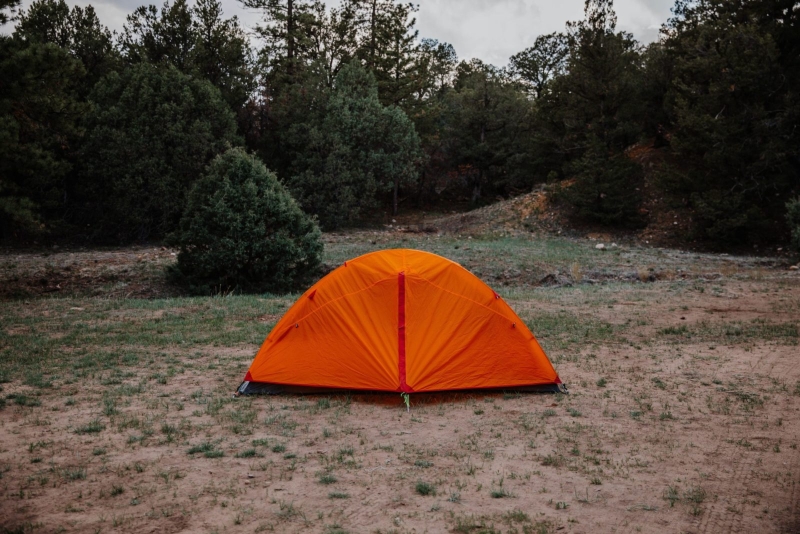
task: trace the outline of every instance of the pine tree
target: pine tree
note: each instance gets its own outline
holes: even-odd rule
[[[524,96],[509,79],[507,72],[474,59],[470,62],[462,62],[458,67],[452,90],[447,93],[446,104],[446,148],[453,166],[458,169],[471,192],[471,202],[475,204],[483,199],[486,187],[491,192],[501,191],[515,179],[510,164],[524,149],[519,143],[520,138],[529,126],[532,108]]]
[[[317,215],[323,227],[329,229],[357,223],[370,215],[379,205],[379,195],[392,192],[393,210],[397,208],[400,186],[413,184],[416,178],[416,169],[422,157],[418,137],[411,122],[400,108],[383,106],[379,100],[374,77],[355,61],[341,69],[325,107],[306,122],[294,124],[289,133],[295,146],[302,147],[294,159],[288,185],[297,199],[307,212]]]
[[[149,62],[155,64],[171,64],[185,74],[202,77],[215,85],[233,110],[237,112],[244,106],[255,86],[255,79],[252,70],[252,53],[249,42],[236,17],[224,19],[220,0],[198,0],[194,8],[184,0],[176,0],[171,4],[166,0],[160,11],[154,6],[141,7],[128,17],[121,39],[122,52],[129,63]]]
[[[800,115],[800,101],[797,90],[800,85],[800,15],[785,2],[771,0],[762,2],[703,0],[696,2],[677,2],[675,16],[666,26],[664,48],[672,77],[665,98],[669,120],[670,145],[676,161],[669,169],[666,185],[673,198],[685,201],[694,210],[697,234],[720,243],[745,243],[785,236],[785,202],[800,191],[800,147],[797,126]]]
[[[86,196],[91,202],[85,207],[94,217],[93,231],[98,238],[123,242],[163,237],[175,229],[186,202],[187,194],[207,163],[231,146],[239,143],[233,114],[216,88],[207,81],[187,76],[171,65],[157,66],[142,62],[119,73],[111,73],[98,83],[92,94],[93,109],[87,120],[90,132],[82,153],[86,168]]]
[[[21,14],[15,30],[15,37],[28,42],[51,43],[69,52],[73,57],[81,62],[84,68],[85,75],[79,83],[81,97],[85,98],[100,78],[118,67],[119,57],[113,43],[111,32],[101,24],[92,6],[74,6],[70,9],[65,0],[36,0],[30,6],[27,11]]]
[[[575,178],[575,183],[566,192],[566,197],[584,218],[606,224],[639,225],[638,209],[641,199],[642,173],[640,168],[624,161],[626,149],[638,140],[643,130],[643,107],[640,95],[641,75],[637,45],[632,36],[624,32],[616,32],[616,17],[611,0],[586,0],[584,20],[567,24],[570,50],[566,74],[556,79],[552,84],[553,96],[550,108],[564,125],[560,149],[570,155],[562,171]]]
[[[233,291],[242,292],[286,292],[303,286],[315,275],[320,263],[322,249],[321,234],[313,219],[304,213],[280,181],[258,160],[241,149],[231,149],[213,160],[204,174],[193,187],[178,229],[170,239],[179,247],[177,263],[171,272],[175,280],[188,286],[193,293],[208,294]]]
[[[383,105],[398,105],[406,109],[419,83],[415,74],[418,32],[414,28],[416,21],[413,15],[418,9],[412,4],[397,3],[392,0],[351,0],[355,14],[356,30],[359,34],[357,56],[374,75],[378,85],[379,96]]]
[[[16,16],[16,9],[20,4],[22,0],[0,0],[0,25],[4,25],[10,22],[15,20]]]
[[[261,53],[263,66],[270,71],[273,78],[285,77],[288,83],[293,83],[306,64],[314,55],[314,36],[319,34],[319,13],[325,11],[320,1],[311,2],[300,0],[240,0],[245,7],[260,10],[263,15],[263,22],[255,28],[264,43]]]
[[[65,181],[72,168],[69,156],[80,135],[79,120],[85,109],[77,97],[77,84],[84,74],[83,66],[67,52],[51,43],[25,42],[14,37],[0,36],[0,148],[0,235],[5,238],[52,229],[45,223],[63,218],[64,198],[66,191]]]
[[[131,63],[148,62],[156,64],[164,62],[171,64],[184,73],[191,71],[193,53],[197,43],[197,23],[193,17],[193,11],[186,0],[175,0],[172,4],[166,0],[160,11],[153,5],[139,7],[127,17],[120,40],[120,44],[125,56]]]

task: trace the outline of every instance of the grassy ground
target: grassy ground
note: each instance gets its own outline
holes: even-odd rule
[[[126,294],[171,295],[158,274],[171,252],[153,249],[0,256],[0,278],[10,299],[0,305],[0,532],[460,532],[797,532],[800,528],[800,275],[774,267],[770,259],[690,254],[667,250],[621,247],[598,251],[592,242],[550,238],[475,239],[378,232],[326,236],[326,263],[332,266],[369,250],[399,246],[429,250],[457,260],[497,289],[535,333],[571,392],[567,395],[458,394],[412,397],[409,414],[398,396],[332,396],[231,398],[259,345],[295,296],[237,296],[198,298],[124,298]]]

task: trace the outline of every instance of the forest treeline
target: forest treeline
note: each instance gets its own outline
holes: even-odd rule
[[[532,46],[512,56],[504,67],[458,58],[452,45],[417,35],[414,5],[388,0],[344,0],[335,8],[304,0],[243,0],[243,4],[262,13],[255,47],[237,18],[225,18],[218,0],[168,0],[161,6],[142,6],[129,15],[121,33],[111,33],[90,7],[69,7],[64,0],[37,0],[26,10],[16,11],[18,0],[2,0],[2,21],[15,20],[13,34],[0,37],[0,224],[3,239],[30,240],[42,235],[108,244],[163,239],[177,231],[191,192],[215,158],[233,149],[257,156],[303,209],[325,230],[370,223],[407,208],[479,205],[547,184],[554,198],[568,205],[574,217],[600,225],[634,227],[648,223],[643,203],[644,182],[670,203],[691,209],[693,237],[721,245],[788,240],[793,226],[800,238],[800,3],[787,0],[678,0],[656,43],[644,45],[618,27],[611,0],[587,0],[584,19],[567,23],[563,32],[537,36]],[[658,150],[661,156],[647,170],[630,152],[639,145]]]

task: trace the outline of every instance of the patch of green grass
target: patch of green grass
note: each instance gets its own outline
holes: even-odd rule
[[[286,451],[286,446],[283,444],[277,444],[271,447],[271,451],[274,453],[282,453]]]
[[[349,534],[349,532],[336,523],[326,526],[322,534]]]
[[[26,385],[36,388],[43,389],[52,387],[52,382],[44,378],[41,372],[30,371],[25,374],[23,382]]]
[[[563,465],[564,461],[563,457],[560,455],[549,454],[541,458],[541,465],[546,466],[559,467]]]
[[[6,399],[12,400],[16,405],[30,407],[36,407],[41,406],[41,401],[37,398],[29,397],[23,394],[9,394]]]
[[[436,489],[434,485],[430,483],[422,481],[418,481],[415,486],[415,490],[419,495],[428,496],[436,496]]]
[[[246,458],[263,457],[264,455],[260,453],[255,449],[251,448],[252,449],[247,449],[243,451],[236,453],[235,458]]]
[[[513,494],[508,491],[504,488],[498,488],[490,491],[490,496],[495,499],[504,498],[508,498],[513,497]]]
[[[434,466],[433,462],[426,460],[419,459],[414,462],[415,467],[428,468]]]
[[[218,458],[224,456],[224,452],[216,449],[214,445],[208,442],[203,443],[198,445],[192,446],[186,453],[192,455],[201,453],[207,458]]]
[[[523,511],[518,509],[517,509],[506,512],[502,516],[503,521],[509,524],[520,523],[528,523],[532,521],[529,515]]]
[[[78,427],[75,432],[79,434],[85,434],[98,433],[105,430],[106,426],[98,419],[95,419],[84,425]]]
[[[680,496],[678,488],[674,486],[668,486],[664,491],[664,499],[668,501],[671,508],[673,507],[676,502],[680,501]]]
[[[331,499],[346,499],[350,497],[348,493],[342,492],[330,492],[327,496]]]
[[[681,325],[677,326],[672,326],[664,328],[658,331],[659,334],[666,335],[685,335],[689,333],[689,331],[686,325]]]
[[[455,523],[452,528],[452,532],[459,534],[501,534],[501,531],[496,529],[493,524],[487,522],[487,518],[473,515],[461,515],[455,517]],[[539,534],[539,532],[531,530],[532,533]],[[547,531],[543,531],[542,534],[547,534]]]
[[[69,481],[80,480],[85,480],[87,475],[86,469],[82,467],[69,467],[71,468],[66,468],[61,471],[61,475],[64,479]]]
[[[119,414],[117,407],[115,399],[107,397],[103,399],[103,414],[108,417]]]
[[[327,472],[319,474],[318,479],[319,483],[326,485],[334,484],[338,481],[337,477],[331,473]]]

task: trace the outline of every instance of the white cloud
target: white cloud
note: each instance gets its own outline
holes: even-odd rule
[[[421,36],[452,43],[461,59],[476,57],[498,66],[505,65],[510,56],[531,45],[537,35],[563,30],[566,21],[582,19],[584,0],[418,0],[417,26]],[[673,0],[617,0],[615,7],[618,15],[618,28],[632,33],[640,42],[649,43],[658,37],[658,29],[669,17]],[[112,30],[121,31],[127,14],[141,4],[154,3],[160,6],[164,0],[69,0],[69,5],[94,5],[100,20]],[[259,12],[244,9],[238,0],[221,0],[226,17],[236,15],[246,28],[252,29],[260,19]],[[328,5],[337,5],[339,0],[325,0]],[[12,29],[6,25],[1,31],[8,33]],[[32,0],[24,0],[23,7],[29,6]]]

